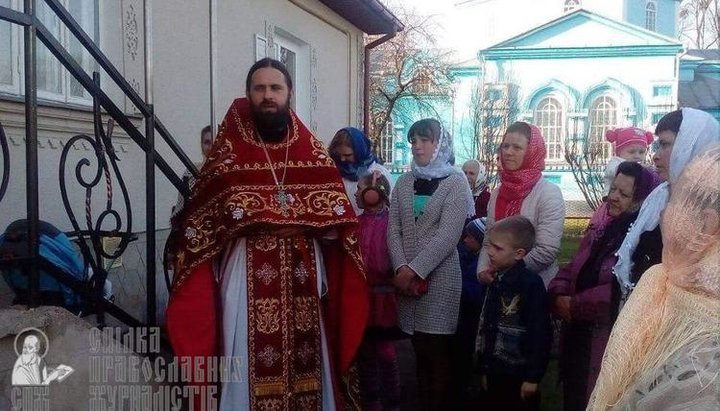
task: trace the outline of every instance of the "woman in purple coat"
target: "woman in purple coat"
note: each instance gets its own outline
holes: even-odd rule
[[[599,372],[603,354],[617,313],[618,289],[612,270],[617,258],[615,254],[636,217],[643,201],[653,189],[656,183],[651,171],[636,163],[626,162],[620,164],[607,199],[607,219],[593,219],[594,224],[589,226],[576,254],[570,263],[561,269],[549,285],[548,290],[554,314],[564,321],[561,344],[561,375],[564,393],[564,407],[566,411],[585,410]]]

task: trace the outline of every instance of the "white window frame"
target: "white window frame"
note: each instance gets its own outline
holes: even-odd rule
[[[652,87],[652,97],[655,98],[671,98],[673,93],[672,86],[671,84],[653,84]],[[669,90],[667,95],[656,93],[657,91],[661,89],[665,90]]]
[[[308,44],[286,31],[276,27],[274,35],[274,58],[280,61],[280,51],[281,47],[293,52],[296,58],[295,65],[295,73],[291,73],[293,84],[293,97],[291,102],[291,106],[303,121],[310,121],[311,117],[310,84],[311,80],[310,69],[310,48]]]
[[[387,164],[391,164],[394,162],[395,152],[395,129],[393,120],[389,119],[384,130],[383,131],[380,136],[380,141],[379,154],[383,161]]]
[[[597,96],[592,102],[588,111],[588,121],[589,125],[588,132],[588,143],[591,147],[596,146],[600,146],[603,154],[603,158],[610,159],[612,152],[612,144],[605,140],[605,133],[607,130],[618,126],[620,117],[620,99],[608,93]],[[614,115],[614,121],[608,122],[608,124],[603,124],[599,126],[593,122],[596,116],[597,106],[609,101],[612,102],[613,110],[604,110]]]
[[[72,104],[86,106],[92,106],[92,96],[84,89],[84,97],[71,96],[71,86],[72,76],[52,54],[48,52],[53,63],[57,65],[61,71],[60,82],[60,94],[50,91],[38,88],[37,95],[39,100]],[[0,93],[20,97],[24,96],[24,50],[21,46],[20,40],[23,27],[14,24],[11,30],[12,42],[11,54],[14,64],[12,85],[0,85]],[[100,5],[100,0],[88,0],[94,3],[95,11],[94,15],[95,23],[94,32],[89,34],[99,45]],[[58,40],[69,52],[70,46],[69,41],[72,35],[67,27],[59,22],[60,30]],[[89,75],[96,70],[97,64],[87,51],[83,50],[83,67]],[[10,0],[11,7],[17,10],[19,0]],[[39,40],[36,45],[38,50],[47,50]],[[62,5],[67,8],[70,0],[61,0]]]
[[[656,31],[657,23],[657,6],[656,1],[652,0],[646,3],[645,12],[645,29],[652,31]]]
[[[85,105],[86,104],[92,104],[92,95],[81,85],[83,92],[83,97],[72,96],[71,84],[74,79],[68,71],[64,69],[65,75],[65,87],[64,91],[69,103]],[[98,66],[95,60],[85,48],[80,45],[83,55],[81,65],[91,78],[93,71],[98,71]],[[98,46],[100,37],[99,31],[100,23],[100,5],[101,1],[97,0],[88,0],[94,2],[94,22],[93,33],[88,33]],[[65,35],[64,44],[69,53],[71,52],[69,40],[72,36],[69,30],[65,30]],[[66,8],[69,0],[64,0]]]
[[[0,93],[15,95],[21,94],[21,82],[22,72],[20,68],[22,63],[21,57],[19,53],[19,26],[3,21],[1,24],[10,26],[10,42],[11,72],[12,76],[11,83],[9,84],[0,83]],[[10,8],[17,9],[17,0],[10,0],[8,3]]]
[[[535,108],[533,114],[533,123],[541,129],[546,142],[547,150],[547,159],[554,162],[564,161],[564,149],[565,133],[566,129],[565,124],[566,113],[560,99],[554,95],[546,95],[540,101]],[[548,120],[554,117],[557,123],[552,125],[546,124],[544,120]],[[554,111],[546,108],[550,104],[554,106]],[[550,133],[551,128],[554,132]]]
[[[36,58],[38,58],[40,53],[47,52],[51,61],[59,71],[60,75],[60,92],[58,93],[40,88],[38,83],[37,94],[38,99],[51,101],[66,102],[67,90],[67,86],[66,71],[60,62],[47,50],[42,42],[38,39],[36,43]],[[57,37],[61,44],[66,45],[64,25],[57,16],[53,18],[57,20],[59,30],[59,34]],[[44,1],[36,3],[39,10],[42,7],[47,7],[52,16],[54,13]],[[22,81],[24,84],[24,65],[21,70],[22,74]],[[41,70],[39,63],[36,69],[36,73]],[[65,7],[67,0],[61,0]],[[24,85],[20,93],[24,95]],[[22,53],[24,57],[24,49]]]

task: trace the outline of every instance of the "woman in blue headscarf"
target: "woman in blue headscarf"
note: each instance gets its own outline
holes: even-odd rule
[[[329,147],[329,152],[342,176],[346,191],[357,216],[361,213],[356,203],[355,196],[357,189],[357,184],[359,177],[377,170],[392,184],[391,176],[388,170],[382,166],[380,161],[375,155],[372,150],[372,143],[361,130],[353,127],[347,127],[338,131],[333,138]]]

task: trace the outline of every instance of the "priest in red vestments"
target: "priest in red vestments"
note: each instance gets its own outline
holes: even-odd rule
[[[217,382],[208,363],[195,363],[193,386],[218,389],[220,394],[219,410],[338,410],[358,407],[348,376],[365,328],[368,306],[366,286],[358,245],[357,220],[338,171],[322,143],[318,141],[289,108],[293,82],[284,66],[279,61],[264,58],[251,67],[246,83],[247,98],[235,99],[221,124],[213,149],[202,169],[185,209],[173,220],[174,234],[172,238],[175,275],[167,313],[167,331],[176,356],[194,356],[202,361],[223,356],[240,360],[239,378]],[[196,396],[195,403],[201,410],[213,407]]]

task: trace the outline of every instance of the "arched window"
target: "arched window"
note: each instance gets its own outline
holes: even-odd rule
[[[616,127],[617,123],[617,104],[615,100],[607,95],[602,95],[595,100],[592,105],[589,114],[589,147],[590,151],[602,156],[609,160],[612,147],[610,143],[605,140],[605,133],[607,129]]]
[[[656,31],[656,26],[657,10],[655,1],[648,1],[646,5],[645,14],[645,27],[647,30]]]
[[[535,110],[534,115],[534,123],[540,128],[545,139],[547,150],[547,160],[554,161],[560,161],[564,159],[563,143],[565,138],[565,134],[564,119],[562,107],[558,100],[553,97],[546,97],[540,101]]]
[[[581,1],[579,0],[565,0],[564,5],[564,12],[569,12],[578,9],[581,5]]]

